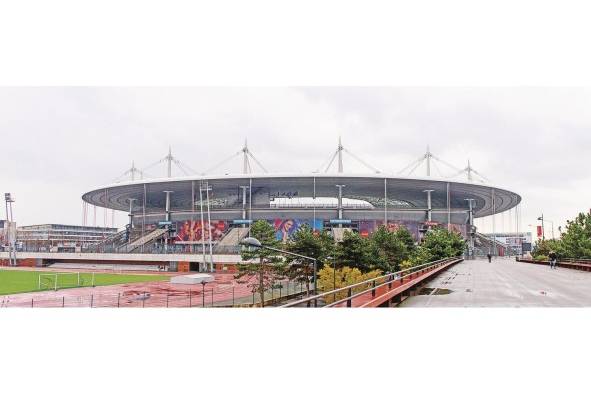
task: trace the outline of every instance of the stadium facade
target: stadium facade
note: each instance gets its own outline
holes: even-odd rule
[[[422,177],[384,174],[372,168],[371,174],[352,174],[343,172],[342,154],[347,151],[339,141],[339,146],[325,171],[306,174],[286,174],[252,173],[249,156],[259,164],[246,146],[241,152],[244,156],[244,173],[236,175],[208,175],[171,177],[172,163],[178,163],[171,153],[161,161],[168,161],[168,177],[159,179],[134,179],[135,166],[131,170],[132,180],[101,186],[82,195],[84,203],[107,209],[128,212],[130,220],[125,231],[104,242],[100,247],[132,252],[171,249],[176,252],[197,253],[220,254],[239,253],[239,240],[247,236],[250,224],[260,219],[274,224],[279,240],[287,240],[301,225],[308,225],[316,231],[329,230],[338,239],[347,228],[366,237],[383,224],[392,230],[404,225],[419,242],[423,233],[434,226],[441,226],[460,233],[468,240],[475,234],[473,219],[501,213],[517,206],[522,199],[519,195],[509,190],[473,180],[471,174],[477,173],[468,167],[468,181],[430,177],[430,159],[437,159],[428,151],[418,162],[426,161],[428,176]],[[338,173],[327,173],[335,158],[338,165]]]

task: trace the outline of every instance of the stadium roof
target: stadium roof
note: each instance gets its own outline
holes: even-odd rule
[[[171,204],[171,211],[192,210],[192,195],[198,201],[199,187],[206,183],[211,189],[209,196],[214,202],[212,209],[223,207],[227,209],[240,208],[242,203],[238,204],[241,192],[240,186],[252,186],[252,194],[253,206],[259,207],[269,203],[273,198],[306,197],[336,197],[338,192],[336,185],[347,185],[343,189],[343,197],[366,201],[376,208],[384,207],[385,195],[388,209],[426,208],[427,203],[426,190],[432,190],[432,209],[447,209],[447,185],[450,190],[450,209],[468,209],[468,199],[473,199],[474,217],[481,217],[493,214],[492,196],[495,196],[495,212],[500,213],[516,206],[521,200],[520,195],[505,189],[480,183],[431,177],[409,177],[381,174],[314,173],[311,174],[255,174],[191,176],[123,182],[100,187],[83,195],[83,200],[90,204],[111,209],[129,211],[129,199],[136,199],[136,210],[143,205],[145,192],[146,212],[162,212],[165,208],[165,191],[172,191]]]

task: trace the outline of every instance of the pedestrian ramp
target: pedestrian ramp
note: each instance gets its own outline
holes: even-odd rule
[[[130,252],[140,247],[156,240],[164,235],[168,231],[165,227],[161,229],[156,229],[148,233],[134,241],[129,244],[122,247],[126,252]]]
[[[240,227],[233,228],[218,242],[217,246],[221,247],[234,246],[238,246],[243,239],[248,235],[249,229]]]

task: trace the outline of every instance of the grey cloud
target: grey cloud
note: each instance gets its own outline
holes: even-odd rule
[[[586,158],[591,142],[591,90],[580,88],[465,88],[313,87],[305,88],[0,88],[0,132],[4,146],[0,177],[1,191],[11,191],[16,195],[19,223],[50,222],[80,223],[80,195],[88,189],[115,179],[135,161],[140,168],[165,156],[169,144],[173,146],[173,153],[197,171],[203,171],[241,148],[244,138],[248,137],[251,148],[268,169],[280,172],[307,172],[318,168],[335,149],[338,136],[342,135],[345,146],[372,165],[389,172],[396,172],[423,153],[428,143],[435,154],[458,167],[465,167],[467,159],[496,184],[505,185],[524,195],[524,221],[534,221],[539,212],[547,209],[557,222],[571,217],[586,204],[590,193],[588,169]],[[359,163],[348,160],[345,168],[357,172],[366,171]],[[238,172],[241,164],[237,160],[224,168],[224,172]],[[162,167],[151,169],[152,175],[164,175]],[[450,170],[440,166],[439,170],[448,175]]]

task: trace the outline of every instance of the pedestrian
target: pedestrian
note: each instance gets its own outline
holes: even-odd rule
[[[490,252],[487,254],[488,261],[490,264],[492,260],[492,256]]]
[[[557,257],[556,253],[554,251],[550,251],[549,255],[548,255],[550,263],[550,268],[552,269],[556,269]]]

